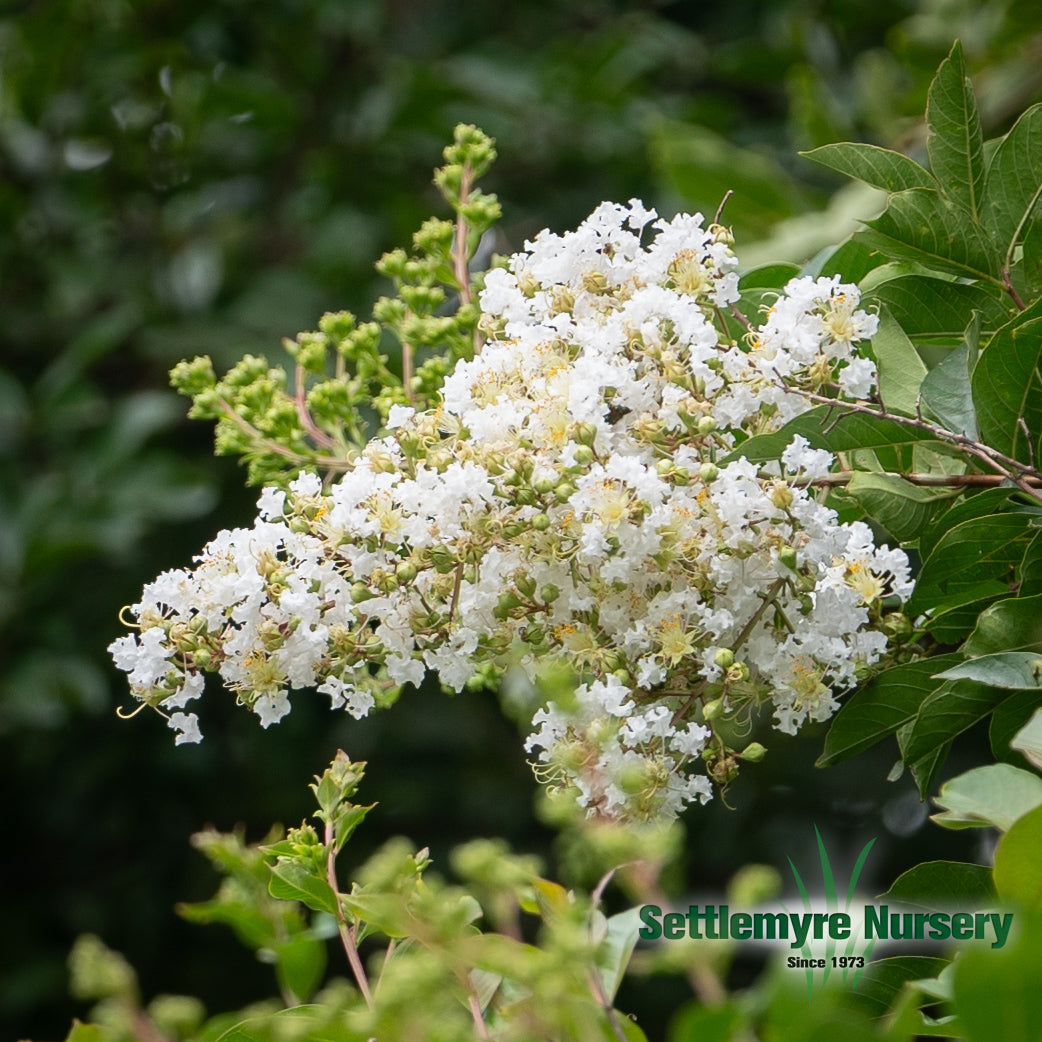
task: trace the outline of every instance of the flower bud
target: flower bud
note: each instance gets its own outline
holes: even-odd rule
[[[718,426],[717,420],[713,417],[708,415],[703,415],[697,422],[696,428],[701,435],[706,435],[716,430]]]
[[[548,604],[552,603],[558,599],[560,595],[560,590],[555,584],[547,583],[541,587],[539,593],[540,599],[543,603]]]
[[[721,648],[715,653],[713,663],[723,669],[727,669],[732,666],[735,660],[733,651],[728,648]]]
[[[595,441],[597,433],[597,428],[595,424],[589,421],[585,421],[576,425],[573,437],[580,444],[588,447],[592,447]]]
[[[709,484],[716,480],[719,475],[719,470],[717,466],[710,461],[701,465],[699,472],[700,478],[705,484]]]
[[[573,458],[576,464],[583,466],[587,466],[594,461],[594,453],[592,448],[588,445],[584,444],[579,444],[573,452]]]
[[[534,529],[539,532],[547,531],[551,526],[551,518],[545,513],[538,513],[531,520],[531,524]]]
[[[723,712],[723,703],[722,699],[718,698],[704,704],[702,710],[703,718],[707,721],[712,721],[720,718]]]
[[[739,755],[740,759],[748,762],[755,763],[762,761],[766,754],[767,750],[760,742],[751,742]]]
[[[796,571],[798,562],[798,557],[797,552],[793,547],[785,546],[778,551],[778,559],[781,564],[792,571]]]

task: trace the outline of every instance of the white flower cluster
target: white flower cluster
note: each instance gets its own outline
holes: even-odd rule
[[[515,664],[536,680],[547,660],[568,662],[578,678],[574,694],[537,710],[527,746],[541,778],[573,793],[590,814],[622,818],[668,817],[732,778],[740,756],[712,731],[714,718],[768,703],[784,732],[835,712],[834,691],[852,683],[857,667],[877,661],[887,645],[879,626],[884,596],[909,593],[908,561],[900,551],[876,547],[865,524],[841,524],[807,485],[828,470],[832,458],[796,438],[778,462],[759,469],[733,451],[747,433],[775,429],[806,407],[791,385],[856,396],[870,391],[875,369],[853,347],[874,332],[875,318],[857,309],[857,289],[833,279],[796,279],[786,287],[759,328],[745,332],[732,314],[738,282],[729,233],[695,215],[664,221],[635,201],[626,206],[603,204],[575,233],[541,233],[506,269],[490,272],[481,301],[488,344],[446,378],[439,410],[393,409],[387,435],[370,443],[343,478],[326,489],[317,477],[302,473],[285,492],[267,489],[253,528],[220,533],[191,570],[160,575],[133,608],[139,632],[117,639],[111,650],[137,698],[168,711],[179,742],[199,740],[197,718],[179,711],[202,692],[202,672],[213,671],[268,725],[289,711],[289,689],[316,686],[356,717],[392,700],[401,684],[418,684],[429,670],[457,691],[479,672]]]

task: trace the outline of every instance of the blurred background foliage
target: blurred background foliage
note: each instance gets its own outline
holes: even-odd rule
[[[158,571],[183,565],[218,528],[250,523],[253,499],[233,462],[212,459],[208,428],[187,422],[165,374],[180,358],[209,352],[221,369],[248,352],[278,354],[280,338],[313,326],[322,310],[348,307],[363,313],[384,287],[371,270],[381,251],[402,243],[437,204],[429,177],[456,122],[474,122],[497,139],[501,158],[487,182],[505,204],[499,249],[506,253],[542,227],[571,228],[601,200],[640,197],[667,214],[682,207],[714,212],[727,189],[741,256],[804,261],[880,204],[796,157],[797,150],[851,138],[919,152],[927,83],[955,37],[962,38],[990,137],[1042,94],[1042,10],[1031,0],[734,0],[726,4],[545,0],[503,5],[462,0],[6,0],[0,7],[0,764],[4,787],[6,965],[0,980],[0,1034],[63,1038],[70,1016],[64,958],[77,933],[95,931],[139,968],[144,991],[183,990],[226,1008],[271,991],[269,970],[252,964],[217,927],[187,927],[171,911],[175,901],[203,898],[214,882],[187,837],[208,822],[225,829],[242,820],[255,841],[274,819],[293,824],[309,811],[306,783],[340,747],[371,762],[364,795],[380,801],[362,845],[399,832],[431,846],[437,862],[455,841],[497,833],[532,851],[551,843],[533,814],[533,785],[516,732],[489,697],[409,693],[391,714],[358,723],[330,715],[320,699],[298,696],[292,716],[270,733],[213,699],[204,745],[176,750],[159,717],[115,720],[126,692],[104,649],[122,631],[116,615]],[[886,754],[811,778],[812,742],[771,743],[771,755],[721,802],[689,816],[684,883],[710,892],[745,862],[811,855],[811,822],[819,824],[837,858],[878,834],[880,882],[918,859],[912,845],[927,814],[910,787],[885,783]],[[654,984],[630,1004],[669,1003]],[[956,839],[931,833],[931,856]]]

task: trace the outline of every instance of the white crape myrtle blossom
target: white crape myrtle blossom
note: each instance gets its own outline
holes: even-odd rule
[[[773,301],[763,323],[738,340],[730,313],[740,295],[730,233],[687,214],[667,221],[636,202],[601,205],[575,232],[541,233],[505,268],[489,272],[481,299],[486,346],[446,376],[438,409],[392,408],[387,427],[332,484],[304,472],[284,490],[264,489],[253,527],[221,532],[189,569],[160,575],[132,608],[138,632],[116,640],[110,649],[136,697],[166,713],[201,695],[204,673],[214,673],[268,726],[290,711],[290,690],[314,687],[356,718],[392,702],[403,684],[419,684],[429,672],[454,691],[516,665],[537,685],[549,663],[565,663],[577,677],[573,692],[536,710],[526,746],[538,776],[597,816],[624,819],[670,817],[732,779],[741,756],[713,731],[713,719],[766,706],[783,732],[832,715],[840,692],[887,651],[881,624],[884,598],[908,596],[908,561],[901,551],[876,547],[867,525],[840,523],[812,486],[834,464],[831,455],[795,437],[776,462],[760,468],[738,454],[745,436],[775,430],[808,405],[790,386],[856,396],[870,394],[876,371],[855,345],[873,334],[877,320],[858,308],[858,290],[835,279],[794,279]],[[169,714],[179,744],[201,738],[196,714]]]

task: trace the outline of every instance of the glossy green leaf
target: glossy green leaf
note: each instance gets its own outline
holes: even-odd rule
[[[923,487],[915,485],[898,476],[863,471],[855,473],[846,487],[849,494],[856,498],[867,514],[881,525],[899,542],[907,542],[916,538],[952,494],[950,490]]]
[[[946,742],[934,748],[925,756],[908,764],[909,771],[915,783],[921,799],[925,800],[932,790],[938,775],[946,760],[951,748],[951,742]],[[899,747],[912,726],[911,722],[897,731]]]
[[[817,762],[818,766],[830,766],[865,750],[913,719],[921,704],[935,687],[932,678],[937,669],[958,661],[958,656],[949,655],[930,660],[922,660],[894,667],[876,676],[846,700],[833,720],[825,741],[823,753]]]
[[[973,396],[982,439],[990,446],[1023,462],[1029,462],[1042,451],[1042,307],[1035,306],[1021,319],[1000,329],[982,350],[972,377]]]
[[[289,861],[282,861],[271,867],[270,893],[276,898],[299,901],[314,910],[336,915],[336,896],[327,882],[297,862]]]
[[[1013,751],[1011,743],[1018,733],[1029,720],[1039,703],[1038,693],[1030,691],[1018,691],[1006,698],[994,711],[989,726],[989,741],[993,753],[997,759],[1008,759]]]
[[[959,343],[974,312],[981,312],[982,328],[990,334],[1009,321],[1010,311],[1005,307],[995,291],[983,286],[957,282],[925,274],[909,274],[890,279],[875,287],[868,296],[888,308],[908,335],[918,341],[924,340]]]
[[[906,985],[925,978],[934,977],[949,965],[948,961],[939,957],[903,955],[874,961],[867,966],[857,985],[857,994],[872,1006],[875,1015],[881,1017],[888,1013],[896,1003]]]
[[[927,368],[907,335],[887,309],[880,311],[878,330],[872,339],[872,350],[877,362],[879,394],[888,411],[902,413],[911,417],[915,417],[920,385],[927,373]]]
[[[956,41],[945,61],[939,67],[929,90],[926,117],[928,131],[927,146],[932,173],[947,196],[961,204],[975,220],[979,218],[985,180],[985,167],[981,126],[973,90],[965,72],[961,45]]]
[[[998,286],[999,259],[994,245],[980,226],[969,221],[965,212],[954,207],[932,190],[912,189],[891,197],[888,207],[879,217],[867,223],[868,230],[862,233],[864,239],[891,257],[915,261],[931,269],[961,277],[987,280]]]
[[[969,520],[957,525],[942,536],[925,561],[914,591],[907,605],[908,612],[913,615],[944,606],[953,606],[979,600],[985,597],[1007,595],[1028,541],[1030,514],[1007,513]]]
[[[943,826],[956,829],[991,825],[1003,831],[1009,828],[1015,820],[1042,804],[1042,779],[1030,772],[1002,763],[975,768],[950,780],[943,786],[935,801],[943,810],[931,818]]]
[[[987,716],[1008,695],[985,684],[962,680],[954,683],[943,683],[924,700],[901,744],[903,758],[908,762],[915,762],[927,756]],[[935,676],[935,680],[950,677],[952,669]]]
[[[969,680],[1003,689],[1039,689],[1042,685],[1042,657],[1032,652],[1003,652],[974,658],[947,669],[937,675],[939,679],[958,680]]]
[[[804,436],[813,447],[826,449],[835,453],[863,449],[877,451],[896,461],[901,450],[930,439],[928,433],[892,420],[876,418],[856,413],[844,413],[840,406],[834,409],[824,406],[819,406],[793,419],[776,432],[752,437],[744,442],[725,459],[728,461],[743,456],[751,461],[756,462],[778,459],[797,433]]]
[[[933,910],[945,910],[964,905],[986,906],[995,901],[996,893],[989,868],[976,864],[938,860],[919,864],[901,874],[886,892],[876,897],[879,902],[893,902]]]
[[[981,614],[974,631],[967,640],[962,649],[965,654],[976,657],[1013,650],[1042,652],[1042,594],[1033,596],[1008,598],[998,601]]]
[[[996,851],[994,866],[994,881],[999,897],[1006,901],[1013,901],[1027,908],[1037,908],[1042,906],[1042,807],[1037,807],[1013,822],[1001,840]]]
[[[964,336],[963,342],[928,373],[921,383],[921,403],[947,430],[977,440],[979,435],[971,383],[971,375],[977,358],[980,324],[980,315],[976,312]]]
[[[1042,769],[1042,707],[1035,710],[1031,718],[1016,734],[1011,742],[1011,747],[1022,753],[1036,768]]]
[[[1042,197],[1042,105],[1036,105],[1023,114],[1003,140],[991,158],[986,181],[982,217],[1006,256],[1008,265],[1012,263],[1014,247],[1024,240],[1030,227],[1037,219],[1039,202]]]
[[[918,549],[925,560],[941,539],[958,525],[974,519],[986,517],[1007,511],[1010,506],[1010,499],[1015,489],[999,487],[978,491],[967,495],[937,518],[922,535]]]
[[[825,145],[800,154],[814,162],[888,192],[897,192],[917,187],[936,188],[936,182],[929,172],[914,160],[900,153],[873,145],[856,143],[837,143]]]

